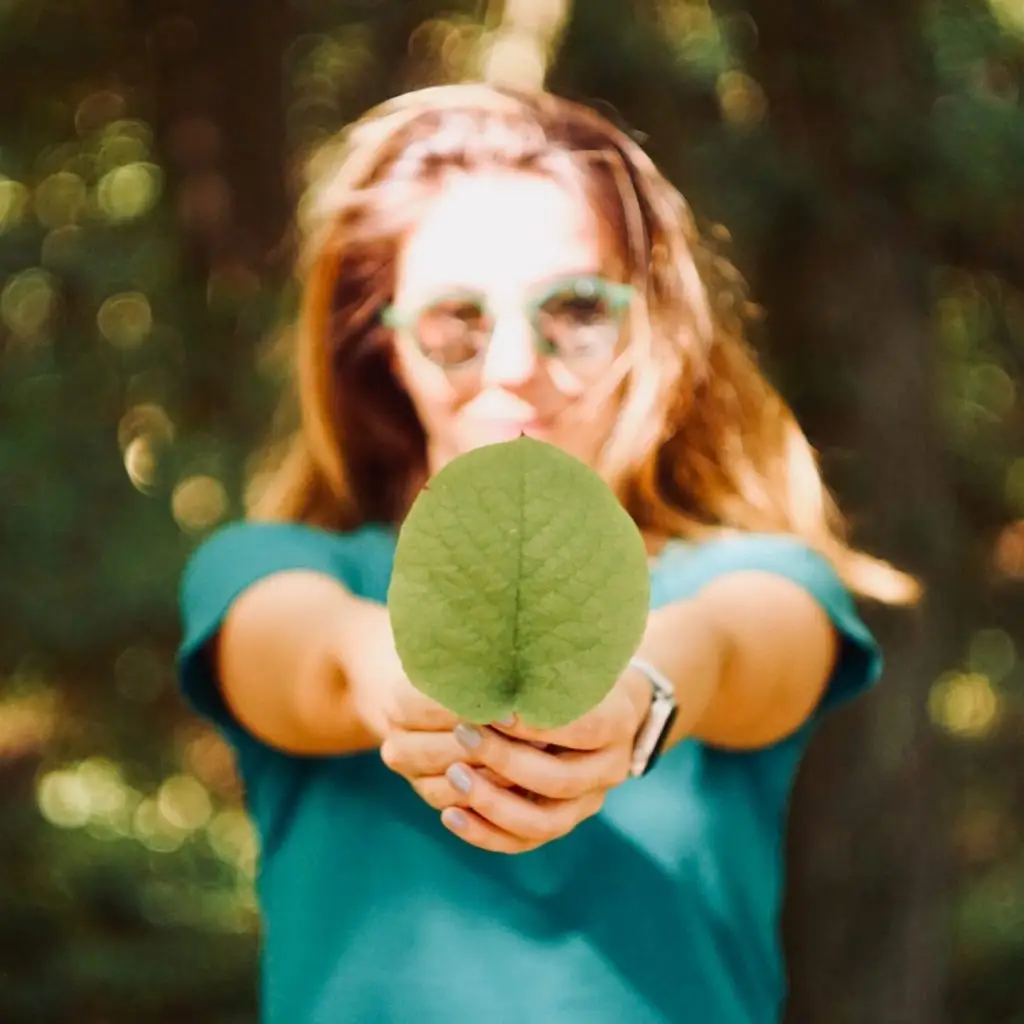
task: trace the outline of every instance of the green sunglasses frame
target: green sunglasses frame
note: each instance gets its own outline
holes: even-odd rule
[[[521,307],[534,329],[535,345],[539,355],[550,356],[554,354],[537,328],[537,317],[540,310],[553,296],[566,289],[591,289],[607,301],[614,314],[618,316],[627,308],[634,295],[634,287],[628,284],[609,280],[596,275],[582,275],[560,278],[545,285]],[[446,369],[456,369],[471,366],[485,356],[493,332],[479,352],[466,360],[450,363],[439,361],[427,353],[420,342],[415,329],[416,322],[423,311],[436,303],[454,299],[465,298],[480,302],[482,310],[493,317],[498,311],[482,294],[468,290],[455,290],[441,293],[407,310],[401,310],[391,304],[381,311],[381,322],[387,327],[409,333],[415,342],[418,351],[433,364]]]

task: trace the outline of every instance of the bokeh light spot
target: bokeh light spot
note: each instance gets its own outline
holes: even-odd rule
[[[141,436],[148,437],[152,441],[159,444],[167,444],[174,440],[175,432],[174,425],[166,411],[159,405],[152,403],[142,403],[129,409],[124,415],[118,425],[118,442],[123,452],[131,442]]]
[[[119,768],[113,762],[99,757],[84,760],[77,765],[49,772],[41,777],[36,788],[37,805],[46,820],[60,828],[81,828],[94,820],[115,824],[129,802],[130,790],[125,784]]]
[[[137,839],[153,852],[164,852],[169,853],[178,850],[190,834],[166,819],[162,813],[157,798],[147,797],[138,804],[133,817],[133,831]]]
[[[43,817],[53,825],[60,828],[75,828],[83,826],[89,821],[91,811],[87,786],[84,781],[73,771],[61,770],[48,773],[42,777],[37,786],[36,793],[37,805]]]
[[[538,88],[542,84],[547,64],[545,54],[538,46],[535,39],[514,34],[493,37],[484,43],[482,61],[485,77],[488,81],[528,88]]]
[[[97,757],[85,760],[77,767],[76,775],[88,794],[89,818],[110,824],[115,824],[129,803],[129,791],[124,782],[120,768],[114,763],[104,758]]]
[[[170,777],[162,784],[157,796],[158,809],[163,818],[173,826],[183,831],[191,832],[203,827],[208,823],[212,815],[212,807],[209,795],[204,786],[193,776],[183,774]]]
[[[97,314],[97,324],[101,334],[112,344],[123,349],[136,348],[149,334],[153,325],[152,312],[148,298],[140,292],[130,292],[111,296],[104,301]]]
[[[97,159],[97,166],[101,174],[126,165],[145,163],[150,155],[149,147],[143,139],[127,135],[115,135],[108,138],[102,143]]]
[[[1002,530],[997,539],[994,550],[993,557],[996,569],[1005,576],[1011,579],[1024,579],[1024,518],[1008,525]]]
[[[726,120],[734,124],[745,125],[757,123],[763,119],[767,110],[767,101],[763,89],[753,78],[739,70],[731,70],[723,73],[718,77],[716,88],[722,113]]]
[[[158,465],[158,460],[149,436],[142,435],[135,438],[127,446],[124,452],[124,463],[126,471],[131,482],[139,491],[146,493],[151,491],[156,481]]]
[[[198,475],[187,478],[179,483],[172,496],[172,513],[181,528],[190,532],[197,532],[212,527],[226,515],[228,508],[228,496],[222,483],[214,477],[203,475]]]
[[[182,758],[182,766],[197,777],[205,786],[221,795],[235,794],[239,781],[233,753],[220,736],[205,728],[185,742]]]
[[[0,317],[13,334],[22,339],[31,339],[40,334],[52,317],[57,299],[54,279],[48,272],[40,268],[30,268],[11,278],[0,295]]]
[[[156,205],[162,189],[163,179],[161,168],[153,164],[138,162],[116,168],[103,175],[97,186],[97,199],[100,210],[109,219],[115,221],[127,221],[140,218],[146,214]]]
[[[14,696],[0,702],[0,760],[7,759],[12,761],[24,754],[38,750],[51,739],[57,729],[59,721],[58,702],[54,693],[44,690],[28,696]]]
[[[51,175],[45,179],[37,186],[34,196],[34,207],[37,219],[45,226],[52,229],[63,227],[76,222],[87,205],[88,191],[85,181],[76,174],[66,171],[62,171]]]
[[[209,842],[215,853],[224,860],[235,865],[243,873],[250,876],[254,873],[256,860],[258,855],[258,838],[248,817],[243,811],[236,809],[227,809],[217,814],[208,827]]]
[[[29,192],[21,183],[8,178],[0,177],[0,232],[6,231],[21,221],[27,207],[29,199]]]
[[[978,739],[989,735],[997,723],[1001,709],[1000,699],[987,676],[980,673],[969,672],[950,674],[942,677],[933,685],[928,701],[929,712],[933,721],[949,733],[962,738]]]

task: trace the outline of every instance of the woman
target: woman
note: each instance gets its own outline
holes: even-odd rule
[[[593,112],[548,95],[525,96],[481,86],[449,86],[406,95],[368,114],[321,163],[303,210],[309,226],[297,360],[301,426],[249,521],[219,530],[193,557],[183,583],[182,687],[191,702],[233,742],[263,850],[258,886],[264,916],[263,1019],[269,1022],[525,1022],[765,1024],[779,1020],[785,991],[778,930],[787,799],[797,766],[823,711],[867,688],[879,676],[880,652],[855,611],[851,591],[896,601],[913,595],[910,580],[842,543],[808,443],[743,346],[730,276],[701,249],[684,202],[634,143]],[[416,692],[401,674],[384,605],[398,526],[424,481],[461,452],[524,433],[560,447],[599,470],[637,522],[651,550],[652,612],[637,656],[600,707],[568,727],[543,733],[515,723],[464,723]],[[653,706],[676,713],[671,728],[652,734]],[[662,751],[652,767],[640,735]]]

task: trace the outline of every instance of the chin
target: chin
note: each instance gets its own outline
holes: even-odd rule
[[[592,467],[596,461],[596,452],[599,448],[599,444],[587,444],[583,438],[563,430],[553,430],[542,425],[505,424],[477,422],[435,447],[430,458],[432,472],[436,472],[459,455],[493,444],[509,442],[525,436],[553,445]]]
[[[525,436],[552,443],[556,443],[551,430],[542,425],[526,424],[510,422],[487,421],[476,423],[466,428],[462,433],[460,448],[464,450],[472,450],[490,444],[512,441]]]
[[[596,461],[596,446],[587,444],[581,438],[568,435],[564,432],[536,429],[524,429],[500,437],[482,438],[474,438],[468,447],[478,448],[488,444],[514,440],[522,436],[526,436],[551,445],[580,460],[592,468]]]

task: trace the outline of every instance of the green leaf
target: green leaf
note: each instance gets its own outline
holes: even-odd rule
[[[396,647],[409,680],[422,692],[467,720],[487,724],[515,712],[528,725],[548,729],[571,722],[597,705],[610,690],[642,639],[649,607],[650,581],[645,545],[637,527],[604,481],[586,465],[555,447],[524,437],[511,442],[489,445],[460,456],[438,473],[418,496],[400,532],[388,600]]]

